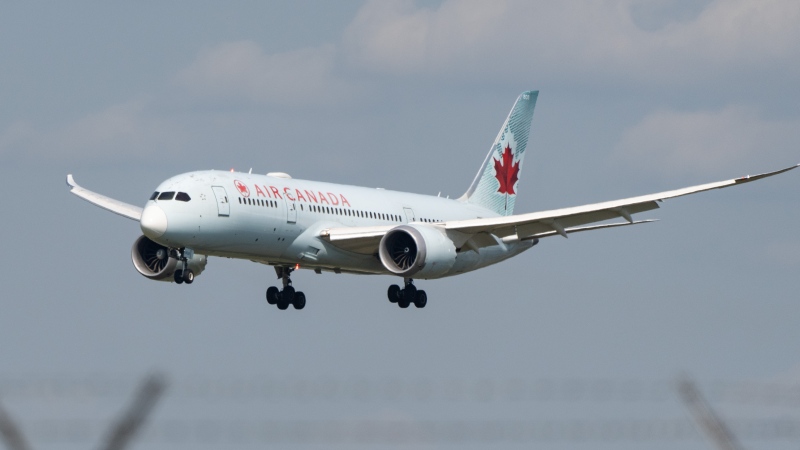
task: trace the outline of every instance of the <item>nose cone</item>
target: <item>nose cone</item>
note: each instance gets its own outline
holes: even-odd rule
[[[151,203],[144,208],[140,221],[140,227],[145,236],[152,238],[157,238],[162,236],[167,230],[167,217],[163,210],[158,205]]]

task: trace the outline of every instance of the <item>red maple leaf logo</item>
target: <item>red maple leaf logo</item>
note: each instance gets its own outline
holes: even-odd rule
[[[250,194],[249,189],[244,183],[238,180],[235,180],[234,183],[236,187],[239,191],[243,197],[249,197]]]
[[[494,160],[494,166],[496,173],[496,177],[499,182],[499,188],[497,192],[503,194],[515,195],[514,187],[518,180],[519,166],[519,161],[513,164],[513,155],[509,144],[507,144],[499,160],[497,159]]]

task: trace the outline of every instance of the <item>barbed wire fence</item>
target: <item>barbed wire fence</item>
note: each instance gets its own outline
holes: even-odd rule
[[[439,417],[434,420],[392,419],[288,419],[162,418],[146,421],[166,385],[163,377],[151,376],[143,383],[126,414],[108,432],[108,421],[82,418],[30,419],[24,423],[25,438],[18,432],[16,436],[23,446],[13,446],[15,431],[8,432],[0,419],[0,429],[10,450],[29,450],[27,442],[84,444],[105,435],[103,448],[124,449],[135,438],[143,443],[172,445],[225,444],[425,444],[561,442],[588,443],[686,442],[702,439],[695,424],[687,415],[676,418],[658,418],[659,414],[630,418],[476,419],[470,420]],[[471,404],[482,407],[493,403],[499,410],[511,404],[545,410],[560,405],[635,405],[638,411],[651,410],[657,412],[667,403],[677,403],[678,397],[675,380],[618,380],[585,378],[551,379],[378,379],[322,377],[304,379],[265,376],[239,379],[184,378],[173,381],[165,402],[171,404],[209,405],[210,412],[215,404],[248,405],[267,410],[298,404],[336,406],[349,403],[404,404],[442,404],[450,410],[458,410]],[[0,400],[12,400],[17,403],[60,404],[99,400],[119,402],[128,397],[135,382],[131,377],[100,376],[84,377],[19,376],[0,376]],[[745,408],[754,406],[800,408],[800,386],[790,383],[762,383],[711,381],[700,384],[705,395],[712,403]],[[726,421],[736,438],[746,440],[776,440],[800,442],[800,420],[779,415],[775,418],[742,419]],[[11,418],[0,408],[0,418]]]
[[[170,389],[170,400],[205,400],[267,402],[370,402],[380,401],[447,402],[544,402],[567,403],[580,402],[601,403],[605,402],[644,403],[673,402],[676,398],[676,382],[672,380],[617,380],[584,378],[527,380],[521,379],[436,379],[428,378],[408,379],[314,378],[287,378],[266,376],[246,379],[214,379],[192,378],[177,379]],[[123,377],[74,377],[0,376],[0,398],[31,400],[65,400],[87,398],[122,398],[129,394],[136,380]],[[705,395],[712,402],[751,405],[800,407],[800,384],[709,381],[700,384]]]

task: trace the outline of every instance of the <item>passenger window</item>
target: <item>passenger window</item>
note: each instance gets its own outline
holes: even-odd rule
[[[150,196],[149,200],[156,200],[159,194],[160,193],[156,191]]]
[[[175,192],[173,191],[169,191],[167,192],[163,192],[158,196],[158,200],[172,200],[175,194]]]
[[[178,192],[176,196],[175,195],[175,200],[185,202],[189,202],[191,199],[189,195],[187,193],[183,192]]]

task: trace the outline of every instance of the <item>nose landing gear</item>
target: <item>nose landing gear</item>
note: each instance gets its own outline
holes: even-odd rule
[[[387,295],[390,302],[395,303],[401,308],[408,308],[412,302],[417,308],[424,308],[427,303],[427,293],[423,290],[419,290],[415,287],[411,278],[404,278],[405,287],[401,289],[398,285],[392,285],[389,287]]]
[[[187,285],[193,283],[194,279],[194,272],[188,268],[188,257],[184,248],[175,249],[176,257],[180,262],[181,266],[180,270],[176,270],[173,276],[176,284],[186,283]],[[164,259],[168,256],[166,250],[161,249],[157,252],[156,256],[159,260]]]
[[[291,304],[296,310],[301,310],[305,307],[306,299],[303,292],[297,292],[291,284],[290,274],[295,269],[291,267],[284,267],[276,266],[275,269],[277,276],[282,279],[283,289],[280,290],[274,286],[269,287],[266,292],[266,296],[267,302],[271,305],[276,305],[281,310],[286,310]]]

